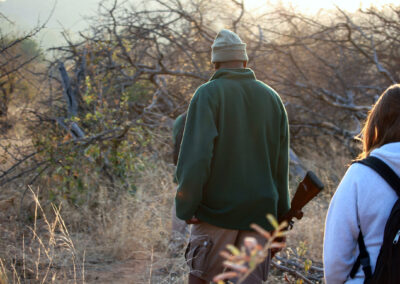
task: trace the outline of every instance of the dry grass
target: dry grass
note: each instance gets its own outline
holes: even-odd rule
[[[33,220],[31,225],[24,226],[14,219],[14,222],[4,223],[5,219],[11,220],[10,210],[15,212],[14,206],[10,203],[9,207],[5,208],[1,217],[3,232],[1,236],[2,242],[2,253],[0,256],[0,275],[3,279],[4,283],[24,283],[27,281],[34,283],[55,283],[61,281],[84,282],[84,261],[77,252],[69,232],[62,217],[61,217],[59,208],[52,206],[52,214],[47,214],[42,207],[38,199],[38,195],[30,188],[29,188],[34,205],[33,214]]]
[[[185,268],[183,256],[174,257],[169,255],[168,249],[171,227],[171,209],[175,186],[172,181],[172,167],[160,161],[156,166],[148,166],[137,183],[138,189],[135,195],[124,194],[119,202],[105,202],[104,207],[106,211],[99,221],[103,224],[97,229],[97,243],[102,245],[104,251],[101,255],[107,254],[119,261],[123,270],[129,269],[128,275],[120,275],[116,283],[183,283]],[[98,248],[94,247],[95,254],[99,253]],[[108,276],[104,275],[104,280],[98,279],[104,282]],[[102,200],[107,200],[105,195]]]
[[[168,250],[171,222],[171,209],[175,186],[172,181],[172,167],[160,161],[155,165],[147,165],[138,182],[138,191],[133,195],[122,191],[115,197],[116,188],[100,187],[100,191],[94,196],[97,205],[95,209],[85,206],[78,208],[66,203],[61,203],[61,210],[53,205],[51,210],[42,207],[36,194],[27,195],[23,206],[28,219],[23,222],[17,219],[20,195],[10,191],[8,195],[1,198],[0,206],[4,206],[0,224],[2,228],[0,249],[1,269],[0,280],[6,283],[19,283],[24,280],[29,280],[35,283],[177,283],[184,283],[186,268],[182,255],[175,257],[169,255]],[[13,198],[8,197],[15,194]]]

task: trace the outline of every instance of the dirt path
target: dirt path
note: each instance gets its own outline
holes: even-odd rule
[[[182,262],[183,258],[168,258],[158,255],[160,256],[154,256],[153,259],[146,257],[139,257],[125,261],[106,264],[86,264],[85,271],[85,283],[92,283],[101,284],[106,283],[129,284],[181,284],[185,283],[186,267]]]
[[[115,263],[109,264],[87,264],[85,268],[86,276],[85,282],[88,283],[106,284],[110,283],[129,284],[150,283],[145,281],[147,271],[148,260],[135,259],[122,262]]]

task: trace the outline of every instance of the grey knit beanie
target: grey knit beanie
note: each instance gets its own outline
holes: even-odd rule
[[[246,44],[242,42],[238,35],[231,31],[226,29],[222,29],[217,35],[212,46],[212,57],[211,61],[214,63],[216,62],[239,61],[248,61],[248,57],[246,51]]]

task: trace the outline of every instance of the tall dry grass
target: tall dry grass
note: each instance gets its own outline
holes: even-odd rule
[[[172,179],[173,167],[162,161],[155,163],[147,163],[138,180],[136,180],[137,190],[134,195],[119,188],[110,188],[105,182],[96,194],[92,195],[91,204],[96,204],[95,208],[88,205],[78,207],[62,201],[58,207],[50,204],[42,205],[40,199],[40,191],[29,190],[23,205],[25,220],[17,220],[20,195],[14,196],[7,209],[7,214],[1,215],[2,232],[1,236],[0,255],[1,280],[5,283],[21,283],[28,280],[34,283],[184,283],[186,271],[182,254],[174,255],[168,251],[171,227],[171,210],[175,187]],[[3,201],[8,201],[4,194]]]
[[[24,283],[28,282],[37,283],[57,283],[60,281],[72,281],[75,283],[84,282],[84,255],[78,253],[68,229],[60,213],[60,208],[53,205],[51,214],[46,213],[39,201],[38,197],[38,193],[29,188],[30,194],[34,204],[32,220],[30,225],[23,226],[20,224],[5,224],[4,210],[1,216],[5,234],[1,234],[3,252],[0,256],[0,278],[3,283]],[[4,207],[3,209],[10,210]]]
[[[107,269],[119,271],[119,275],[114,275],[113,283],[185,283],[186,274],[186,268],[183,257],[183,253],[177,256],[172,254],[168,251],[171,234],[171,210],[175,188],[172,177],[173,167],[162,160],[154,164],[147,164],[136,183],[138,188],[135,194],[124,193],[116,200],[110,200],[107,196],[108,190],[104,188],[99,197],[103,208],[102,213],[92,216],[93,222],[100,224],[92,234],[96,236],[96,245],[91,248],[91,253],[87,253],[87,270],[89,282],[93,277],[91,268],[95,269],[96,265],[91,264],[90,257],[99,260],[107,254],[113,261]],[[104,274],[96,280],[106,284],[111,275]]]

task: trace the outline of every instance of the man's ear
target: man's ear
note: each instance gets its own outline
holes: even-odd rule
[[[243,67],[246,68],[247,66],[247,61],[244,61],[243,63]]]
[[[220,63],[218,62],[214,62],[214,66],[215,70],[218,70],[220,67]]]

